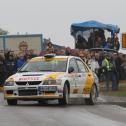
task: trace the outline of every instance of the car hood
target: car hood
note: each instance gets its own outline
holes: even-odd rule
[[[65,74],[65,72],[26,72],[22,73],[17,73],[13,75],[10,77],[9,78],[13,79],[15,81],[39,81],[51,79],[59,79],[59,78],[64,76]]]

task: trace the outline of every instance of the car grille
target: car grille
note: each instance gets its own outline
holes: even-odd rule
[[[55,82],[57,81],[53,80],[48,81],[50,80],[45,80],[43,83],[43,85],[55,85],[57,83]]]
[[[21,96],[28,96],[37,95],[37,90],[35,89],[30,90],[32,89],[28,90],[19,90],[18,92],[20,97]]]
[[[29,81],[27,82],[14,82],[18,85],[27,85],[25,84],[32,85],[38,85],[42,82],[40,81]]]

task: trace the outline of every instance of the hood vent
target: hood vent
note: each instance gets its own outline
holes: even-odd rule
[[[42,81],[23,81],[25,82],[16,81],[15,83],[18,85],[22,86],[25,85],[38,85],[42,83]]]

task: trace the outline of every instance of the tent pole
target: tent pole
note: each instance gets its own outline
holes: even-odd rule
[[[94,27],[93,30],[93,48],[95,48],[95,38]]]

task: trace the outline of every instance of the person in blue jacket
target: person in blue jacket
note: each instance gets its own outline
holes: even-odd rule
[[[19,53],[19,58],[17,59],[16,66],[17,70],[21,68],[24,63],[26,62],[25,57],[23,53]]]

